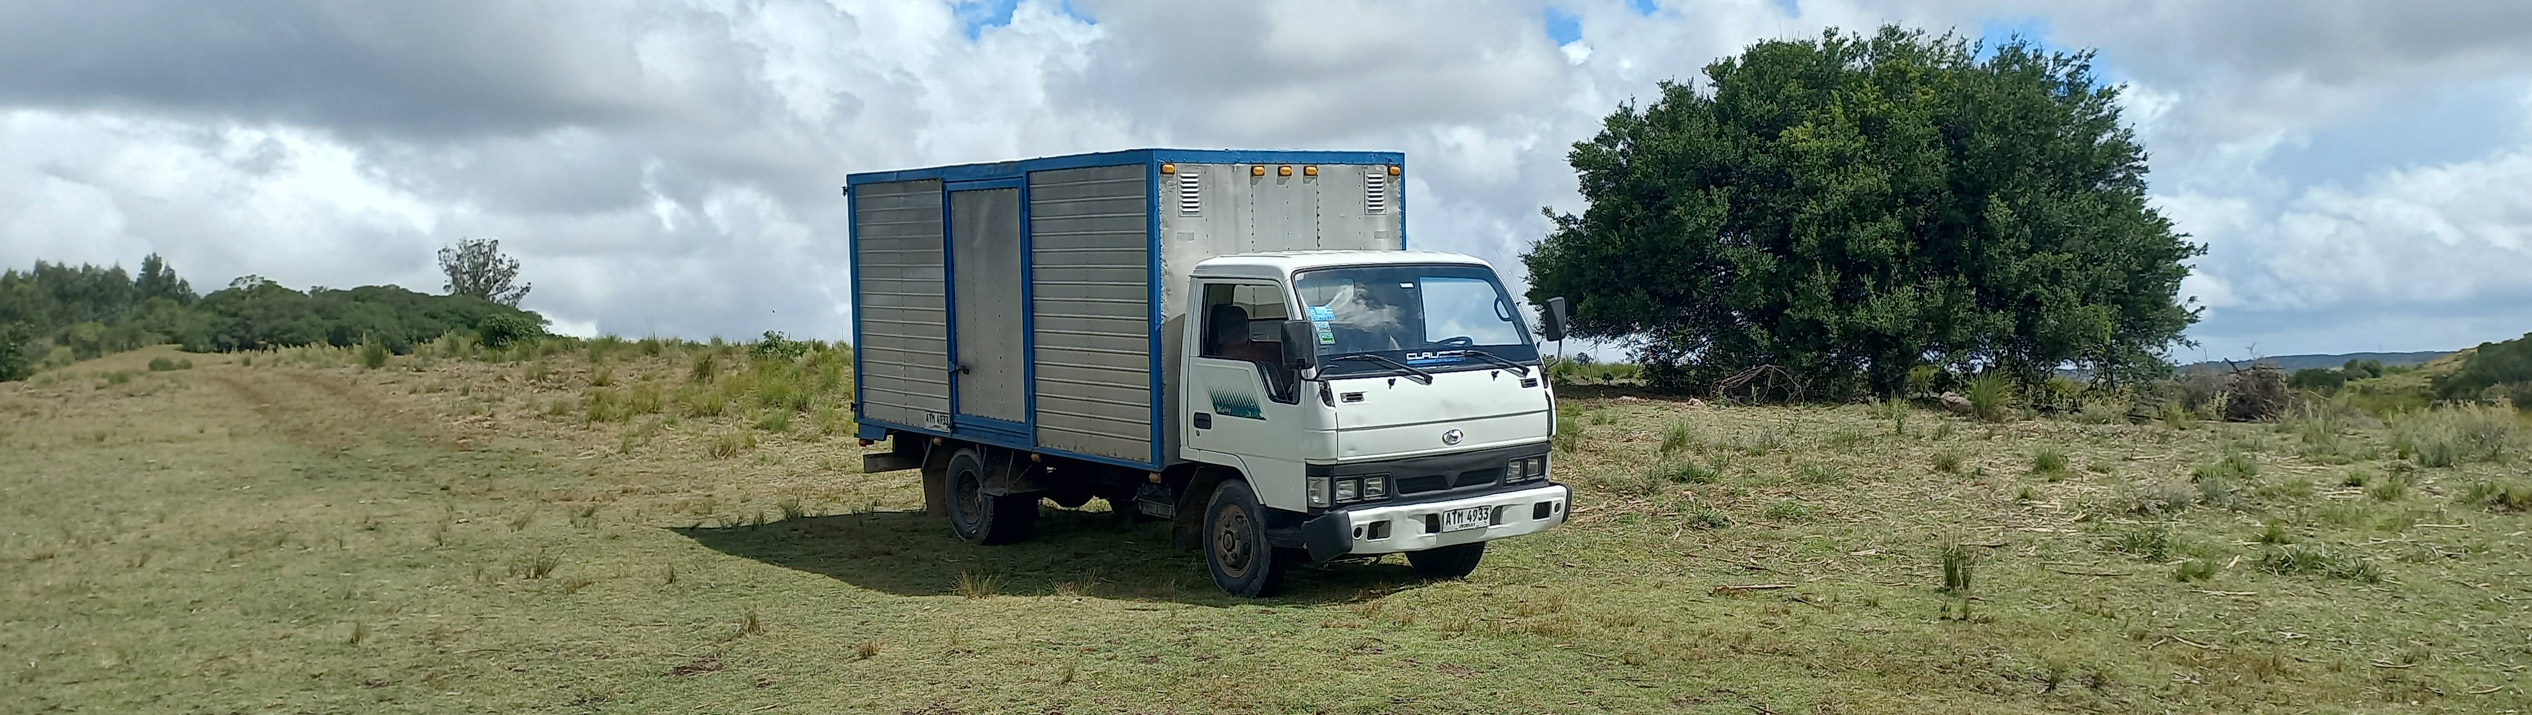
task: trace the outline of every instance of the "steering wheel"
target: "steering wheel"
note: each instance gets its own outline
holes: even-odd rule
[[[1468,336],[1456,336],[1433,342],[1432,344],[1441,346],[1454,347],[1465,347],[1473,344],[1473,338]]]

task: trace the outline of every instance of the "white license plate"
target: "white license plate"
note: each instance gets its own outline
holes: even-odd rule
[[[1480,506],[1445,511],[1441,513],[1441,532],[1451,532],[1484,528],[1490,526],[1492,507]]]

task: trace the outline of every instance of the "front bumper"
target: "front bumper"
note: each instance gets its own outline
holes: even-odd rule
[[[1326,561],[1347,556],[1409,552],[1535,533],[1566,521],[1571,489],[1550,482],[1536,487],[1456,499],[1393,505],[1364,505],[1329,512],[1303,523],[1301,535],[1312,561]],[[1492,517],[1488,526],[1449,532],[1440,531],[1440,513],[1474,507],[1491,507]]]

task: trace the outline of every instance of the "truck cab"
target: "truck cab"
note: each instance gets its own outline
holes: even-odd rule
[[[1451,578],[1474,569],[1488,540],[1538,532],[1564,521],[1570,492],[1547,480],[1554,403],[1537,347],[1512,299],[1486,262],[1459,254],[1398,251],[1298,251],[1225,256],[1203,261],[1191,273],[1189,320],[1181,396],[1182,459],[1234,471],[1247,483],[1246,494],[1214,494],[1202,518],[1207,554],[1218,582],[1233,592],[1249,591],[1276,569],[1275,559],[1328,560],[1403,552],[1420,572]]]
[[[1538,532],[1565,521],[1571,492],[1549,480],[1553,398],[1527,316],[1488,263],[1465,255],[1407,250],[1403,155],[1391,152],[1136,150],[850,174],[845,185],[853,288],[854,413],[865,447],[864,472],[918,470],[926,509],[971,544],[1003,544],[1030,537],[1043,502],[1071,509],[1101,498],[1121,520],[1169,520],[1174,545],[1203,551],[1218,586],[1241,596],[1269,594],[1290,565],[1401,553],[1419,574],[1456,578],[1476,568],[1488,541]],[[1562,339],[1562,300],[1537,306],[1540,338]]]

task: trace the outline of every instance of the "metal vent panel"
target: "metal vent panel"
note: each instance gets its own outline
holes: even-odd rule
[[[1376,168],[1365,175],[1365,213],[1370,214],[1385,214],[1389,204],[1390,178]]]
[[[1185,171],[1177,174],[1179,209],[1183,214],[1197,214],[1201,208],[1201,191],[1202,187],[1201,174],[1194,171]]]

